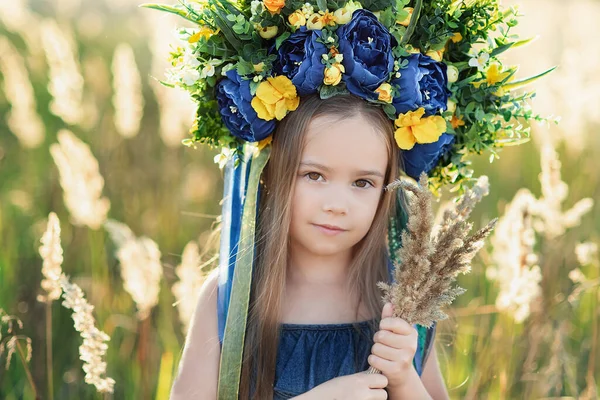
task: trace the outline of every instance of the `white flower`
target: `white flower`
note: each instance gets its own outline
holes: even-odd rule
[[[197,58],[195,54],[189,49],[187,49],[184,54],[184,62],[183,60],[184,65],[193,68],[199,67],[200,66],[200,62]]]
[[[486,52],[480,52],[477,56],[470,59],[468,65],[472,67],[477,67],[478,71],[483,71],[489,60],[490,55]]]
[[[195,84],[200,78],[200,74],[197,70],[193,69],[185,69],[181,71],[181,75],[180,75],[182,82],[188,86],[191,86]]]
[[[218,164],[220,169],[223,169],[227,162],[231,157],[233,153],[233,151],[229,148],[225,147],[221,149],[221,153],[215,156],[214,158],[214,162]]]
[[[314,13],[314,7],[309,3],[305,3],[302,8],[301,11],[307,19]]]
[[[214,66],[209,64],[204,67],[203,68],[200,74],[200,77],[204,79],[204,78],[212,76],[214,76],[215,72],[215,70]]]
[[[251,2],[251,15],[254,16],[260,15],[264,10],[264,7],[262,1],[254,0],[252,1]]]

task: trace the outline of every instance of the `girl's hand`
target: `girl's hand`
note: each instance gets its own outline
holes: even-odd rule
[[[384,400],[388,398],[385,388],[388,384],[388,380],[383,374],[368,374],[362,372],[354,374],[335,378],[324,383],[301,395],[293,398],[297,400],[332,400],[336,399],[353,400]]]
[[[417,350],[418,336],[416,329],[411,326],[408,322],[400,318],[393,317],[393,308],[391,303],[386,303],[382,311],[382,318],[380,324],[380,330],[374,334],[374,344],[372,348],[372,353],[368,359],[369,364],[382,372],[388,379],[388,388],[391,389],[402,387],[407,379],[412,376],[413,364],[413,359]]]

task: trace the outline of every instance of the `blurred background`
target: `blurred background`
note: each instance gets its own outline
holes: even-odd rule
[[[219,218],[223,175],[213,160],[217,153],[205,148],[192,149],[182,146],[195,111],[186,93],[161,86],[170,45],[177,45],[173,29],[185,22],[156,11],[138,8],[139,0],[0,0],[0,310],[0,399],[89,399],[104,398],[167,399],[176,371],[198,288],[215,262],[213,229]],[[438,324],[437,348],[442,370],[452,399],[597,398],[597,384],[600,380],[599,332],[600,268],[597,248],[600,241],[600,209],[593,201],[600,198],[600,106],[600,45],[594,39],[600,37],[600,1],[520,0],[523,17],[516,31],[524,38],[540,35],[531,45],[506,52],[505,64],[520,64],[518,77],[528,77],[557,64],[559,69],[536,83],[537,96],[531,105],[538,114],[561,118],[560,124],[532,125],[532,141],[523,145],[504,149],[492,164],[487,154],[473,160],[476,174],[489,176],[490,191],[472,216],[476,228],[499,216],[496,232],[474,262],[471,274],[459,277],[459,284],[467,290],[449,310],[450,318]],[[59,219],[64,273],[69,277],[66,305],[53,295],[48,277],[60,270],[57,224]],[[438,205],[452,197],[446,192]],[[49,226],[42,250],[40,240]]]

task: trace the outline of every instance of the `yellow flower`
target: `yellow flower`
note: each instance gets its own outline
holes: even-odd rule
[[[210,37],[210,36],[216,33],[210,28],[206,26],[201,26],[199,30],[199,31],[192,35],[188,38],[188,43],[195,43],[199,41],[200,37],[204,37],[207,41]]]
[[[503,81],[511,73],[510,71],[502,72],[502,68],[496,63],[492,63],[486,72],[486,79],[478,81],[471,83],[478,89],[482,83],[487,83],[489,87]],[[493,93],[499,96],[503,94],[502,88],[500,88]],[[513,79],[510,77],[509,81]]]
[[[265,39],[270,39],[276,36],[278,31],[278,27],[277,26],[273,26],[263,27],[259,26],[258,28],[258,32],[261,37]]]
[[[450,122],[453,129],[457,129],[458,127],[466,125],[465,124],[465,122],[460,117],[456,117],[455,114],[452,118],[451,122]]]
[[[254,71],[258,73],[263,72],[265,66],[264,62],[260,62],[259,64],[253,64]]]
[[[298,29],[302,26],[306,25],[306,19],[303,13],[299,10],[297,10],[288,17],[288,22],[293,26]]]
[[[392,88],[390,84],[388,83],[383,83],[374,91],[379,94],[378,95],[378,100],[388,103],[392,103],[393,98],[392,93]]]
[[[271,14],[279,14],[281,9],[285,6],[285,0],[264,0],[263,2],[264,6],[268,9]]]
[[[431,116],[423,118],[425,111],[422,107],[414,111],[410,111],[404,114],[399,115],[395,122],[397,128],[394,135],[396,142],[401,149],[406,150],[412,149],[416,143],[435,143],[446,130],[446,121],[440,116]]]
[[[413,8],[411,7],[406,7],[405,6],[404,11],[408,12],[408,15],[404,20],[400,21],[396,21],[396,23],[406,27],[409,25],[413,12]]]
[[[453,100],[449,99],[447,101],[447,111],[454,113],[456,110],[457,104]]]
[[[457,68],[456,67],[452,65],[448,65],[447,68],[447,74],[448,82],[453,83],[457,81],[459,76],[459,72]]]
[[[463,38],[462,34],[460,32],[456,32],[451,38],[451,40],[453,43],[457,43],[461,41]]]
[[[339,63],[333,63],[330,68],[325,68],[324,75],[324,81],[323,79],[324,84],[334,86],[340,83],[342,77],[342,73],[344,73],[345,69],[343,65]]]
[[[335,10],[334,14],[336,23],[340,25],[343,25],[349,22],[351,19],[353,11],[345,7]]]
[[[323,21],[320,14],[316,13],[314,13],[308,18],[306,26],[308,30],[321,30],[323,27]]]
[[[258,142],[257,147],[259,151],[263,150],[266,147],[272,142],[273,136],[274,135],[269,135],[269,136],[262,140]]]
[[[430,50],[425,54],[430,57],[436,61],[441,62],[443,57],[444,49],[440,49],[442,50]]]
[[[256,94],[251,103],[259,118],[269,121],[275,118],[279,120],[283,119],[288,112],[296,110],[299,104],[299,98],[295,87],[291,81],[287,77],[283,76],[268,77],[267,80],[260,83],[257,89]]]
[[[336,18],[333,14],[328,11],[326,11],[321,17],[321,19],[323,26],[335,26],[336,24]]]

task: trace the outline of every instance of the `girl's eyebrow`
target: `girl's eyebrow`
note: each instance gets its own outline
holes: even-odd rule
[[[300,167],[314,167],[325,171],[328,172],[331,170],[330,168],[321,164],[315,162],[311,162],[307,161],[308,162],[302,162],[300,163]],[[384,178],[383,174],[378,171],[374,170],[360,170],[355,172],[359,175],[366,176],[376,176],[382,178],[380,179],[384,179]]]

